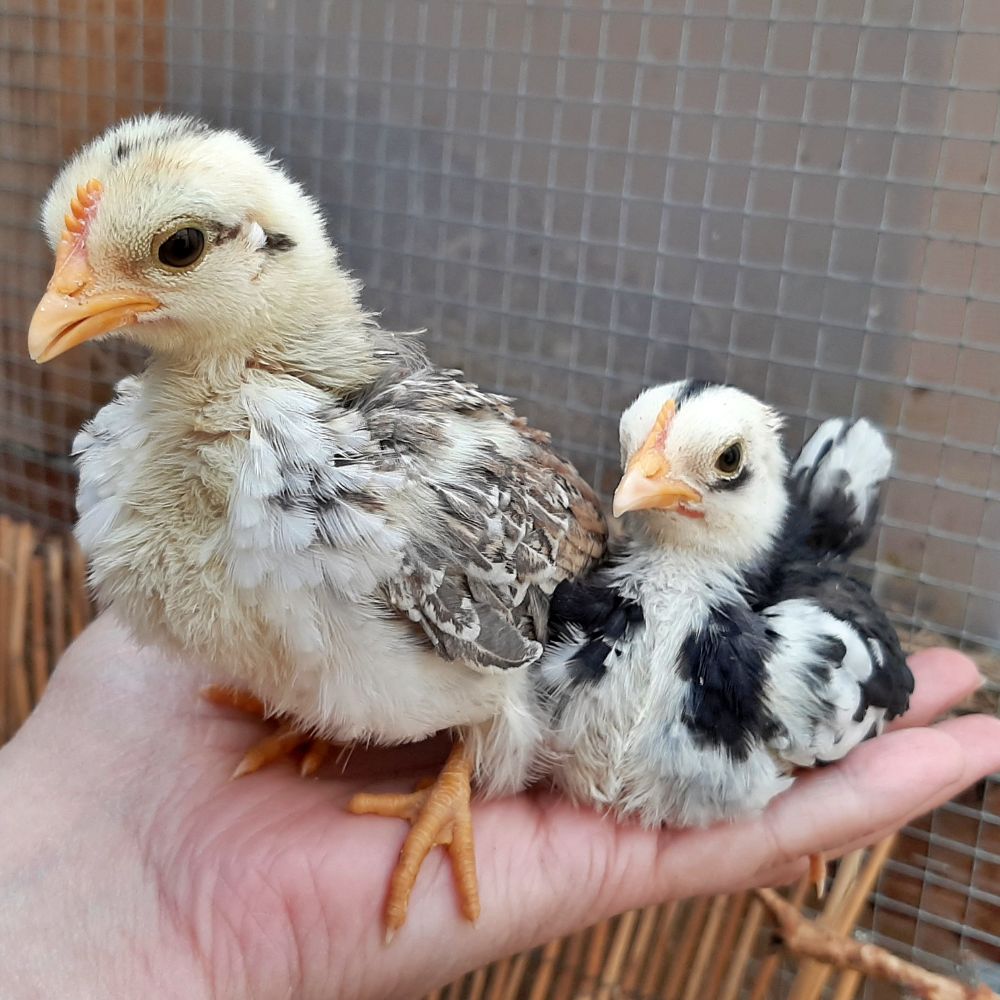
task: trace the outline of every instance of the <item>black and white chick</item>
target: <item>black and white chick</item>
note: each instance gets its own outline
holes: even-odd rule
[[[386,906],[388,931],[401,925],[412,880],[432,843],[449,844],[469,918],[478,914],[469,807],[470,778],[484,795],[514,791],[528,778],[542,729],[528,667],[542,655],[550,595],[560,581],[587,571],[604,552],[606,530],[598,499],[579,475],[515,414],[507,401],[431,364],[413,337],[383,331],[359,302],[360,286],[341,265],[316,203],[270,158],[244,137],[188,119],[155,115],[119,124],[84,147],[60,172],[44,204],[43,225],[56,255],[54,274],[30,324],[29,352],[41,363],[96,337],[123,336],[147,346],[152,358],[143,372],[120,383],[115,397],[80,433],[75,446],[80,468],[78,539],[87,555],[97,599],[141,638],[202,661],[231,686],[285,720],[288,728],[251,759],[255,764],[312,736],[347,743],[399,744],[452,728],[460,738],[439,783],[404,797],[358,796],[350,808],[414,821]]]
[[[551,606],[553,645],[535,670],[550,716],[554,780],[571,798],[651,825],[700,826],[759,810],[793,782],[796,771],[840,759],[906,709],[914,683],[894,630],[867,587],[848,576],[843,559],[866,540],[875,522],[880,486],[888,474],[892,456],[882,436],[868,421],[827,420],[808,441],[790,471],[781,440],[781,417],[772,409],[735,387],[682,380],[645,391],[622,416],[620,430],[624,474],[614,497],[614,514],[622,517],[626,536],[610,562],[585,580],[560,584]]]

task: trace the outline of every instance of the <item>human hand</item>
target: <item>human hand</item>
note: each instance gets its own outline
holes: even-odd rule
[[[382,943],[381,913],[387,882],[406,830],[399,821],[346,814],[345,803],[358,790],[407,788],[444,756],[441,740],[396,750],[355,751],[343,771],[330,763],[319,781],[303,781],[287,763],[230,783],[228,776],[246,748],[261,736],[261,723],[198,701],[198,672],[151,649],[137,649],[108,616],[98,620],[66,654],[37,710],[0,756],[0,965],[10,1000],[30,997],[297,998],[416,997],[481,964],[645,903],[789,881],[803,871],[810,852],[833,856],[881,837],[1000,766],[1000,721],[974,716],[928,724],[979,684],[974,665],[960,654],[935,649],[912,657],[917,686],[911,711],[890,734],[860,747],[841,764],[807,775],[759,816],[705,830],[649,832],[601,818],[541,791],[474,807],[483,916],[475,929],[460,920],[446,856],[435,851],[425,864],[412,899],[408,923],[388,949]]]

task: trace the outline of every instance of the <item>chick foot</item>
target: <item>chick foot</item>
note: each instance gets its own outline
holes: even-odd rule
[[[471,765],[462,743],[457,743],[436,780],[421,783],[415,792],[407,794],[357,794],[348,803],[348,810],[355,814],[370,814],[405,819],[413,825],[401,849],[399,860],[393,872],[385,907],[386,944],[390,942],[397,930],[405,923],[409,899],[422,863],[434,845],[448,848],[464,916],[474,923],[481,913],[476,872],[470,804],[471,796]]]
[[[280,723],[276,732],[250,748],[239,762],[231,777],[236,778],[255,772],[280,758],[290,756],[302,746],[306,748],[299,764],[300,776],[309,777],[315,775],[330,752],[331,744],[327,741],[313,737],[303,732],[290,722]],[[201,689],[201,697],[215,705],[236,709],[263,719],[267,718],[266,705],[250,693],[213,685]]]

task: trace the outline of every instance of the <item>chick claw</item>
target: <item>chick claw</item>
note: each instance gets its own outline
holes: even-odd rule
[[[809,878],[815,890],[817,899],[822,900],[825,896],[827,876],[827,866],[825,858],[822,853],[809,854]]]
[[[480,908],[470,804],[471,796],[471,767],[462,744],[457,743],[436,780],[421,783],[415,792],[407,794],[357,794],[348,803],[348,810],[355,814],[369,814],[406,819],[412,825],[401,850],[399,860],[392,874],[385,909],[386,943],[388,944],[406,919],[409,899],[422,863],[434,846],[447,846],[464,916],[473,923],[479,918]]]
[[[275,733],[251,747],[239,762],[232,775],[233,779],[252,773],[283,757],[289,756],[302,746],[308,746],[298,766],[302,777],[310,777],[316,774],[330,751],[330,742],[309,736],[289,722],[281,725]],[[265,704],[250,693],[213,685],[201,689],[201,697],[213,704],[238,710],[265,719],[267,715]]]

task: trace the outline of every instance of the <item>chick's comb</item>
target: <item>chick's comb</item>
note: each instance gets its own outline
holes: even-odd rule
[[[76,192],[71,200],[70,209],[64,217],[64,237],[68,236],[72,239],[85,233],[87,224],[92,216],[102,191],[102,183],[96,179],[91,179],[84,185],[78,185]]]
[[[665,474],[668,468],[668,464],[663,452],[670,426],[676,412],[676,402],[671,398],[662,406],[652,429],[641,447],[629,463],[629,467],[637,467],[648,477]]]
[[[56,250],[55,269],[49,286],[60,292],[71,295],[79,292],[88,285],[91,275],[83,248],[86,231],[96,209],[102,190],[101,181],[92,178],[87,184],[78,186],[70,204],[70,211],[64,215],[64,230]]]

